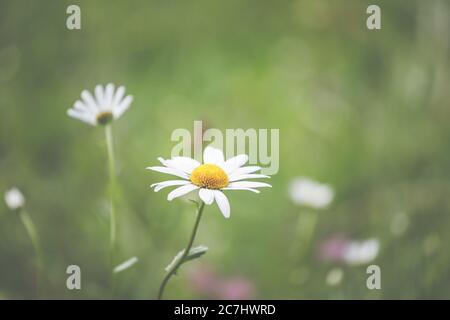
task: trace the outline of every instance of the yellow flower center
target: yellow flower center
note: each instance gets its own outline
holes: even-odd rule
[[[212,164],[203,164],[194,169],[191,175],[190,179],[193,184],[202,188],[213,189],[220,189],[227,186],[229,182],[228,177],[226,173],[223,169],[216,165]]]
[[[96,119],[98,124],[103,125],[105,125],[109,123],[113,120],[113,116],[112,112],[108,111],[104,111],[99,113],[98,112]]]

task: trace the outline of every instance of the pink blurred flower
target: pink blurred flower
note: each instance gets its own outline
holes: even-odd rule
[[[254,288],[252,283],[245,279],[241,278],[233,278],[229,279],[223,280],[216,289],[216,294],[217,298],[227,300],[239,300],[252,299],[254,295]]]
[[[348,245],[349,241],[341,236],[334,236],[327,239],[320,244],[319,249],[319,256],[321,260],[328,261],[338,261],[342,259],[345,254],[345,251]]]
[[[211,268],[203,266],[194,270],[194,271],[189,274],[189,281],[194,291],[203,295],[210,297],[214,299],[235,300],[252,299],[254,296],[254,285],[247,279],[240,277],[225,278],[220,276]]]
[[[335,262],[342,262],[351,265],[360,265],[368,263],[375,259],[378,255],[379,251],[379,243],[378,239],[374,238],[363,240],[349,240],[341,236],[334,236],[325,240],[319,247],[319,257],[321,260]]]
[[[219,284],[219,280],[216,274],[211,268],[203,266],[194,270],[194,271],[189,274],[189,280],[194,290],[200,293],[209,293],[213,291]]]

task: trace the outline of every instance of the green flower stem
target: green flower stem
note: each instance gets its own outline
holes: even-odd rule
[[[197,213],[197,215],[194,227],[187,246],[183,253],[183,254],[172,269],[168,271],[161,284],[158,294],[158,300],[161,300],[165,289],[166,285],[172,276],[176,274],[178,269],[183,263],[191,249],[193,244],[202,215],[205,203],[203,201],[198,208]]]
[[[111,281],[111,285],[112,291],[114,291],[115,283],[114,279],[115,279],[114,271],[116,243],[116,216],[114,202],[114,195],[116,187],[116,181],[115,164],[113,144],[113,137],[111,125],[107,124],[109,125],[105,125],[105,131],[107,150],[109,165],[110,200],[110,263]]]
[[[35,252],[36,266],[36,271],[35,280],[36,282],[35,286],[36,290],[36,296],[39,296],[42,271],[42,252],[38,235],[36,228],[30,216],[26,210],[22,208],[18,212],[21,220],[31,241],[33,248]]]
[[[310,245],[313,238],[319,217],[318,211],[307,210],[300,213],[297,221],[296,234],[296,239],[293,243],[293,246],[291,248],[291,256],[295,259],[301,259],[305,254],[307,249]]]

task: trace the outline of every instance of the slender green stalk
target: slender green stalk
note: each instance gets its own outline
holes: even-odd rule
[[[35,281],[36,296],[39,297],[41,280],[42,270],[42,252],[38,235],[36,228],[30,216],[26,210],[22,208],[18,212],[21,220],[31,241],[33,248],[35,252],[36,270]]]
[[[115,161],[114,157],[113,137],[111,125],[105,125],[105,131],[107,150],[109,166],[109,185],[110,199],[110,261],[111,283],[112,292],[114,292],[115,284],[115,278],[114,271],[115,262],[116,240],[116,217],[114,201],[114,195],[116,187]]]
[[[166,285],[172,276],[175,275],[178,269],[183,263],[189,252],[190,251],[193,244],[202,215],[205,203],[203,201],[198,208],[197,213],[197,215],[194,227],[187,246],[183,253],[183,254],[172,269],[168,271],[161,284],[158,294],[158,300],[161,300],[165,289]]]
[[[296,241],[293,241],[293,245],[291,248],[291,256],[295,259],[302,259],[307,249],[310,245],[316,228],[319,216],[317,211],[304,211],[299,214],[297,222],[296,235]]]

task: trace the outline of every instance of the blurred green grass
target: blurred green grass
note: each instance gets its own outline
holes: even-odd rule
[[[120,255],[122,261],[136,254],[140,263],[119,276],[119,298],[154,298],[166,265],[185,244],[194,219],[192,206],[181,201],[167,202],[164,194],[151,192],[149,185],[166,177],[144,170],[160,156],[168,157],[173,146],[169,136],[174,128],[192,128],[193,120],[203,120],[214,128],[280,128],[280,172],[271,179],[272,188],[257,195],[228,192],[232,208],[232,218],[226,221],[214,206],[208,207],[196,242],[211,248],[201,261],[215,267],[221,274],[245,276],[255,284],[257,298],[449,298],[450,290],[446,282],[450,266],[450,254],[445,246],[449,239],[450,114],[449,107],[449,4],[444,1],[376,1],[382,7],[382,31],[367,31],[365,10],[371,1],[236,1],[139,1],[115,3],[100,0],[67,2],[21,0],[0,2],[0,191],[16,184],[26,195],[27,207],[38,228],[44,248],[46,283],[43,296],[49,298],[99,298],[108,296],[108,258],[107,163],[102,129],[88,127],[67,117],[66,112],[84,89],[92,90],[96,83],[124,84],[135,99],[129,111],[114,126],[120,188],[118,207]],[[382,268],[382,291],[367,290],[365,267],[344,267],[344,280],[338,287],[326,286],[325,277],[333,266],[317,260],[316,249],[321,239],[340,232],[356,238],[377,237],[381,243],[380,256],[373,262]],[[0,205],[0,295],[5,298],[33,298],[33,251],[17,217]],[[287,194],[288,181],[299,174],[332,184],[337,194],[331,207],[321,213],[306,254],[292,254],[289,250],[298,238],[295,227],[300,216],[308,210],[291,204]],[[169,284],[167,295],[173,298],[197,298],[182,275]],[[70,31],[65,28],[66,8],[70,4],[79,4],[82,12],[82,31]],[[66,290],[66,266],[77,263],[82,269],[82,291]],[[410,225],[403,235],[394,235],[390,230],[393,218],[398,212],[406,214]],[[197,260],[187,268],[196,268]]]

